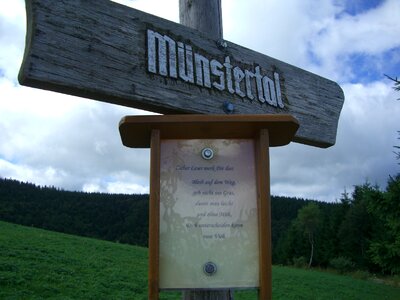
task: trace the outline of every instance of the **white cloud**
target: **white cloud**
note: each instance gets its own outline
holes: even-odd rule
[[[400,46],[400,25],[398,21],[400,14],[400,0],[388,0],[375,8],[354,16],[345,13],[344,6],[337,1],[292,0],[284,1],[275,0],[267,1],[260,0],[238,1],[224,0],[223,4],[224,28],[225,38],[238,44],[306,69],[326,77],[343,82],[354,79],[354,66],[349,64],[350,56],[354,54],[371,55],[370,64],[382,64],[382,53]],[[399,64],[400,60],[394,62]]]
[[[376,8],[354,16],[346,14],[342,14],[339,16],[332,16],[313,23],[316,25],[315,30],[309,40],[310,49],[318,60],[320,65],[312,67],[315,71],[325,74],[331,74],[332,78],[344,82],[355,79],[354,69],[360,66],[349,65],[349,60],[352,55],[367,55],[370,61],[369,64],[375,64],[377,68],[382,62],[382,55],[387,51],[400,47],[400,24],[398,21],[400,14],[400,1],[394,0],[388,0]],[[400,64],[400,59],[393,63]]]
[[[271,189],[273,194],[312,198],[329,201],[338,200],[345,187],[349,192],[354,184],[361,184],[367,179],[384,187],[388,175],[400,172],[393,153],[393,145],[397,143],[398,117],[400,113],[399,94],[393,91],[391,83],[383,78],[367,83],[357,81],[357,73],[349,58],[352,54],[365,53],[370,56],[370,65],[375,69],[384,69],[385,64],[399,64],[400,53],[392,53],[389,62],[383,53],[400,45],[400,32],[398,18],[400,1],[394,0],[384,1],[382,5],[354,16],[345,14],[339,1],[256,0],[242,1],[223,0],[223,17],[225,38],[236,43],[282,60],[313,71],[329,78],[340,80],[345,93],[346,99],[340,120],[336,145],[328,149],[322,149],[296,144],[271,150]],[[0,177],[10,177],[43,185],[53,185],[64,189],[114,193],[125,192],[148,193],[149,171],[149,151],[132,149],[122,146],[118,130],[118,122],[123,115],[138,114],[137,110],[20,86],[15,82],[23,53],[25,26],[24,0],[11,1],[0,0],[0,70],[0,125]],[[118,0],[126,4],[173,21],[178,21],[178,0]]]
[[[68,180],[71,174],[67,174],[64,170],[60,169],[56,169],[50,166],[34,166],[18,163],[20,162],[14,163],[0,158],[0,176],[3,178],[14,178],[24,182],[32,182],[42,186],[46,186],[65,187],[65,184]]]
[[[100,178],[92,178],[91,181],[87,182],[83,185],[82,190],[86,192],[96,192],[111,193],[140,194],[144,194],[149,193],[149,187],[147,179],[148,173],[144,180],[135,174],[130,171],[122,171],[114,173],[108,176],[107,181]]]
[[[297,144],[291,144],[285,147],[271,149],[271,189],[273,194],[296,196],[301,194],[305,197],[328,201],[333,201],[339,198],[344,189],[351,190],[353,185],[362,184],[367,180],[384,188],[389,175],[394,175],[400,171],[393,153],[393,146],[397,141],[397,130],[399,130],[398,116],[400,115],[400,106],[396,99],[397,95],[389,84],[375,82],[368,85],[354,84],[346,84],[342,86],[347,97],[340,119],[336,145],[327,149],[320,149]]]
[[[225,38],[234,42],[270,56],[301,67],[307,66],[308,62],[308,52],[309,42],[313,37],[321,23],[325,22],[324,20],[331,18],[337,13],[337,9],[331,1],[321,1],[307,0],[301,1],[293,0],[283,1],[277,0],[265,1],[261,0],[239,1],[233,1],[225,0],[223,3],[223,15]]]
[[[16,80],[16,78],[22,58],[22,53],[21,49],[23,49],[25,41],[25,28],[26,24],[25,17],[25,6],[24,1],[20,0],[12,1],[0,0],[0,45],[2,45],[0,48],[0,71],[3,70],[2,74],[8,78]]]
[[[0,82],[0,88],[3,97],[0,101],[0,131],[0,157],[4,160],[0,168],[0,176],[18,178],[46,185],[53,185],[74,190],[79,190],[88,182],[95,180],[101,181],[119,170],[129,169],[131,173],[137,174],[134,179],[144,186],[148,185],[148,177],[149,159],[148,150],[136,150],[123,147],[119,136],[118,123],[124,115],[139,114],[138,110],[127,108],[35,89],[15,86],[8,80],[3,78]],[[13,164],[4,164],[10,160]],[[140,111],[141,115],[148,113]],[[108,191],[105,187],[102,191]]]
[[[113,183],[108,183],[107,188],[107,192],[110,193],[116,193],[135,194],[145,194],[149,193],[149,186],[145,186],[139,185],[135,183],[119,182],[111,182]]]
[[[179,22],[179,14],[178,10],[179,0],[163,0],[161,1],[157,0],[111,0],[114,2],[118,3],[140,10],[151,14],[156,15],[165,19],[176,22]]]
[[[373,54],[378,54],[389,49],[400,46],[400,41],[398,37],[400,33],[400,25],[398,21],[400,14],[400,1],[396,0],[383,1],[383,4],[374,9],[369,10],[359,15],[352,16],[347,14],[343,14],[338,18],[331,18],[323,24],[313,42],[314,46],[322,56],[326,55],[330,56],[329,53],[344,54],[357,52]]]

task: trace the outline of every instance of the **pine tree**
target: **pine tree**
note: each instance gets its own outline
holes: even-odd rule
[[[396,91],[400,91],[400,79],[399,81],[397,77],[394,78],[387,75],[385,75],[387,78],[394,82],[394,87],[393,87]],[[400,148],[400,146],[397,146],[397,145],[393,147],[397,150],[393,152],[395,153],[397,159],[400,160],[400,151],[398,151]],[[399,136],[400,135],[400,131],[398,131]],[[399,100],[400,100],[400,98],[396,99]],[[398,138],[399,140],[400,138],[400,137]],[[400,162],[399,163],[400,165]]]

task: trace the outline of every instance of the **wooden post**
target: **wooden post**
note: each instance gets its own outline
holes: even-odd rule
[[[221,6],[221,0],[179,0],[180,22],[181,24],[207,34],[207,37],[215,39],[222,39],[223,37],[222,15]]]
[[[221,0],[179,0],[180,20],[181,24],[199,31],[207,35],[207,37],[219,40],[223,38],[221,3]],[[189,291],[183,292],[183,300],[228,300],[233,299],[233,294],[228,290],[218,291],[205,290],[207,291]]]
[[[151,149],[150,182],[150,192],[149,215],[149,260],[148,283],[148,291],[149,299],[158,299],[159,291],[159,222],[160,200],[160,131],[155,129],[151,133],[151,139],[150,143]]]
[[[272,263],[271,259],[272,255],[271,236],[271,208],[270,199],[269,152],[269,133],[267,129],[261,130],[257,139],[256,140],[256,159],[258,207],[259,235],[259,239],[260,271],[259,275],[260,279],[259,295],[259,299],[268,300],[272,299]]]

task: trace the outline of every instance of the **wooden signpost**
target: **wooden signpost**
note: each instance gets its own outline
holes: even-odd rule
[[[180,17],[182,25],[106,0],[72,0],[64,1],[42,0],[26,0],[27,16],[27,32],[25,53],[19,76],[20,84],[162,113],[180,115],[124,117],[120,123],[120,133],[124,145],[137,148],[151,147],[149,247],[149,299],[158,299],[159,289],[177,289],[186,291],[183,299],[230,299],[229,288],[259,288],[259,299],[270,299],[272,294],[271,281],[271,248],[269,166],[269,147],[285,145],[292,141],[319,147],[334,146],[338,121],[344,98],[341,88],[334,82],[296,67],[222,39],[221,1],[217,0],[180,1]]]
[[[162,113],[223,114],[227,111],[236,114],[290,114],[299,121],[300,127],[293,141],[321,147],[329,147],[335,143],[338,119],[344,99],[342,90],[336,83],[291,65],[227,41],[217,40],[191,28],[106,0],[72,0],[64,1],[42,0],[26,0],[28,25],[25,55],[19,78],[21,84],[148,110]]]

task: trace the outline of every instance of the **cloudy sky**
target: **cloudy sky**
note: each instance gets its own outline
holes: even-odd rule
[[[337,201],[345,189],[351,193],[353,186],[369,181],[384,188],[389,175],[400,173],[400,167],[395,158],[393,145],[400,144],[397,132],[400,127],[400,93],[393,90],[393,83],[383,75],[400,76],[400,0],[245,0],[222,0],[224,39],[297,66],[338,82],[344,90],[346,99],[340,118],[336,145],[327,150],[293,143],[287,146],[271,149],[271,194],[310,198],[323,201]],[[32,182],[41,185],[54,186],[68,190],[93,191],[116,193],[147,193],[149,184],[149,151],[145,149],[134,150],[122,146],[118,130],[118,121],[125,115],[149,113],[133,109],[21,86],[17,83],[17,75],[23,54],[26,26],[24,0],[0,0],[0,177]],[[178,22],[178,0],[119,0],[119,2],[173,21]]]

